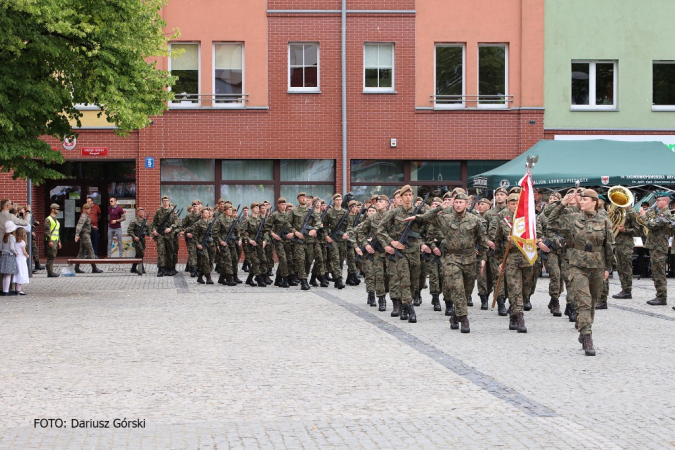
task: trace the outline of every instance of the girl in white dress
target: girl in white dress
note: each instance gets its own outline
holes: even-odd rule
[[[25,295],[21,288],[24,284],[29,284],[29,278],[27,260],[29,256],[26,250],[27,240],[27,234],[25,228],[19,227],[16,231],[16,239],[17,241],[15,245],[17,257],[16,258],[18,268],[18,272],[14,279],[16,286],[16,290],[19,295]]]

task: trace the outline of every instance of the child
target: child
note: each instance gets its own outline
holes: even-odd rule
[[[18,273],[15,277],[14,281],[16,285],[16,291],[20,295],[25,295],[21,288],[25,284],[29,284],[28,266],[27,262],[29,255],[26,249],[27,241],[27,233],[24,227],[19,227],[16,231],[16,241],[15,247],[17,255],[16,259],[18,268]]]
[[[0,273],[3,274],[3,283],[2,296],[11,295],[16,295],[16,291],[10,295],[9,289],[12,277],[18,273],[18,268],[16,258],[16,252],[15,245],[16,241],[15,232],[18,226],[11,221],[7,221],[5,224],[5,233],[0,244],[0,249],[2,253],[0,257]]]

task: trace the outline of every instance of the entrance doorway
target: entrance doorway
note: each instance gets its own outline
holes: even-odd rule
[[[62,248],[59,252],[59,256],[70,257],[76,256],[79,250],[79,243],[75,242],[75,230],[81,213],[82,207],[87,201],[87,197],[91,197],[94,204],[98,205],[101,211],[98,223],[98,241],[95,245],[95,251],[99,257],[105,257],[107,252],[107,222],[109,199],[116,196],[118,202],[125,210],[130,209],[132,214],[126,213],[127,220],[123,225],[123,234],[125,234],[127,224],[134,219],[136,192],[135,172],[136,166],[136,161],[106,161],[105,163],[91,162],[67,162],[56,169],[67,175],[65,179],[48,181],[45,185],[45,205],[48,213],[50,204],[55,203],[61,207],[57,218],[60,223]]]

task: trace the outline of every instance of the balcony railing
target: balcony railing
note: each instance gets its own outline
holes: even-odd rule
[[[504,108],[508,107],[508,104],[513,102],[513,95],[431,95],[431,102],[440,107],[455,107],[460,108],[465,107],[467,103],[477,104],[478,107],[493,108]]]
[[[181,93],[175,95],[175,99],[171,103],[172,106],[194,107],[200,107],[202,101],[206,101],[210,102],[215,106],[230,107],[240,107],[245,105],[248,100],[249,94],[195,94]]]

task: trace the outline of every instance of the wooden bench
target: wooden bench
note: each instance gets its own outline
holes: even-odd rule
[[[79,264],[136,264],[143,265],[143,258],[114,258],[98,259],[76,258],[67,259],[68,265]],[[144,267],[142,271],[143,272],[139,271],[138,275],[142,275],[145,271]]]

